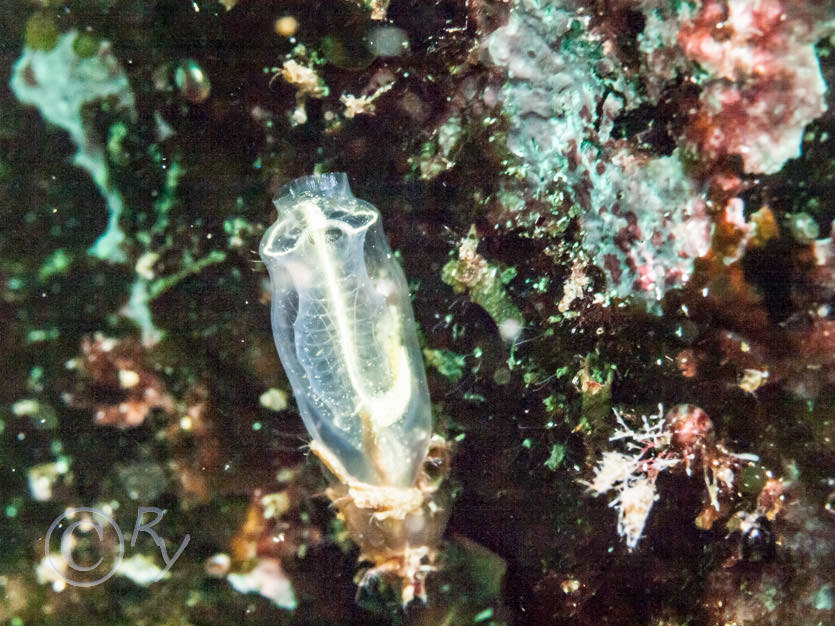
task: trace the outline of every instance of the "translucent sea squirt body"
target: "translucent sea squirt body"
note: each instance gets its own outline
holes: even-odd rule
[[[326,174],[299,178],[285,186],[275,199],[278,218],[265,232],[258,251],[270,274],[272,302],[271,318],[275,343],[306,426],[316,443],[325,449],[353,479],[375,486],[407,487],[413,485],[427,453],[432,426],[430,401],[405,276],[393,256],[382,229],[380,212],[372,205],[353,196],[345,174]]]

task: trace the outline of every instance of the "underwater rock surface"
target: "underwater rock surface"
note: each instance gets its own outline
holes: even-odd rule
[[[831,565],[835,551],[835,188],[835,9],[827,2],[774,0],[631,1],[497,0],[414,2],[386,0],[52,1],[6,3],[0,50],[0,360],[5,384],[0,389],[0,621],[9,624],[431,624],[813,625],[835,623]],[[367,575],[358,593],[354,580],[359,549],[331,508],[323,466],[304,448],[308,438],[272,341],[268,273],[257,257],[258,241],[276,217],[271,201],[281,187],[299,176],[346,171],[355,194],[380,209],[390,247],[408,282],[434,415],[434,431],[449,448],[422,467],[428,481],[446,472],[451,498],[436,503],[450,519],[437,558],[408,608],[383,578]]]

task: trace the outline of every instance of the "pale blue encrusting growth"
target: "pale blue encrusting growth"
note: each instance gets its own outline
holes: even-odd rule
[[[681,149],[667,156],[649,157],[619,139],[614,120],[642,104],[642,85],[636,84],[605,42],[592,31],[591,16],[577,10],[572,3],[561,0],[520,0],[514,3],[507,23],[487,37],[487,49],[493,63],[507,70],[507,80],[501,94],[503,112],[509,123],[507,148],[521,160],[511,173],[524,175],[530,192],[559,214],[566,205],[580,218],[583,255],[577,255],[580,265],[590,262],[607,273],[607,289],[599,295],[600,302],[637,296],[652,312],[661,313],[660,302],[668,290],[686,284],[692,274],[695,260],[709,251],[712,230],[702,186],[687,174]]]
[[[392,254],[382,230],[380,214],[374,206],[353,196],[344,173],[299,178],[285,187],[276,198],[277,220],[265,233],[258,250],[270,273],[272,297],[272,324],[275,342],[305,424],[319,449],[324,448],[332,465],[335,461],[354,480],[376,486],[407,487],[413,485],[426,455],[431,432],[431,407],[405,277]]]
[[[92,134],[82,115],[83,107],[94,101],[114,98],[117,107],[132,119],[136,116],[133,92],[121,65],[111,51],[108,43],[102,41],[96,54],[84,59],[76,53],[74,45],[79,34],[76,30],[71,30],[58,38],[57,46],[48,51],[25,48],[21,57],[15,64],[10,82],[12,89],[20,102],[36,106],[47,121],[67,131],[78,149],[73,162],[88,172],[105,199],[109,214],[107,230],[90,248],[89,253],[106,261],[118,263],[128,260],[121,246],[125,239],[119,220],[124,207],[122,197],[111,181],[104,146]]]

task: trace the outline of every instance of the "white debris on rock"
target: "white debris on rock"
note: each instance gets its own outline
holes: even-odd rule
[[[614,491],[616,495],[609,506],[618,511],[618,533],[625,541],[630,551],[636,547],[642,535],[647,518],[654,503],[658,498],[655,485],[658,474],[680,463],[682,459],[677,456],[666,456],[671,437],[665,427],[663,407],[659,405],[657,415],[643,416],[641,427],[636,430],[627,425],[620,414],[615,410],[618,427],[609,441],[626,441],[627,452],[605,451],[594,470],[594,479],[590,482],[580,481],[597,495]]]
[[[238,592],[246,594],[255,592],[268,599],[279,607],[291,610],[296,609],[297,601],[293,586],[282,570],[280,562],[276,559],[268,558],[261,558],[255,568],[246,574],[232,573],[228,575],[227,580]]]

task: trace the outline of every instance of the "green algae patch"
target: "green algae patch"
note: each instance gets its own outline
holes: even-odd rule
[[[101,40],[89,32],[79,33],[73,43],[73,50],[78,57],[83,59],[92,58],[98,51],[101,44]]]
[[[429,349],[427,348],[423,350],[423,355],[427,365],[434,368],[443,376],[453,382],[457,382],[463,377],[466,364],[466,355],[457,354],[451,351],[440,349]]]
[[[67,270],[71,262],[71,258],[64,249],[60,248],[52,253],[45,261],[38,272],[38,277],[39,281],[44,282],[54,276],[64,274]]]
[[[26,47],[34,50],[48,51],[53,49],[57,45],[58,39],[58,30],[54,19],[45,12],[37,12],[30,17],[25,26],[24,39],[24,43]]]
[[[524,317],[504,290],[504,285],[515,277],[515,270],[511,268],[503,268],[491,263],[477,252],[478,238],[474,225],[465,237],[460,243],[458,258],[450,260],[443,268],[441,277],[444,283],[451,286],[456,293],[468,293],[472,301],[484,308],[497,325],[502,336],[507,341],[515,341],[524,326]]]

